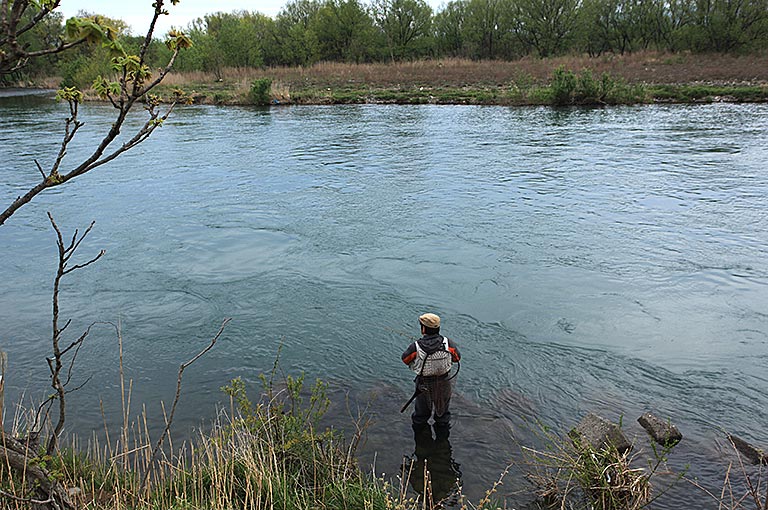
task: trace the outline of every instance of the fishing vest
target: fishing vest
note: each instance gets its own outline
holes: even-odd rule
[[[447,337],[442,337],[443,348],[428,354],[423,350],[418,341],[414,341],[417,353],[417,357],[410,366],[411,370],[418,375],[426,377],[441,376],[449,373],[452,363],[452,356],[449,350],[449,345]]]

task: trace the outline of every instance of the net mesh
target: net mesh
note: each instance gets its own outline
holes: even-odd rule
[[[421,372],[421,375],[426,377],[437,376],[441,376],[446,374],[451,370],[452,361],[451,354],[447,351],[437,351],[426,356]]]
[[[421,391],[428,395],[433,405],[435,416],[442,416],[446,411],[451,398],[453,377],[451,375],[452,361],[451,354],[446,351],[438,351],[428,355],[425,359],[421,377],[420,376],[419,387]]]

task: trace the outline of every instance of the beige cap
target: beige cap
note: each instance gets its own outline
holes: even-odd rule
[[[438,315],[431,313],[425,313],[419,317],[419,322],[424,326],[430,328],[440,328],[440,318]]]

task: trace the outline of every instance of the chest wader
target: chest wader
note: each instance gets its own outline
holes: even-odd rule
[[[424,351],[416,340],[417,357],[411,368],[417,375],[415,379],[416,387],[413,395],[401,409],[401,413],[405,411],[412,401],[421,396],[428,399],[434,412],[436,418],[444,415],[447,410],[452,392],[452,382],[458,372],[450,375],[452,364],[452,356],[448,349],[448,339],[443,337],[442,348],[428,354]]]

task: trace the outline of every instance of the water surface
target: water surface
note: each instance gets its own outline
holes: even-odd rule
[[[374,420],[360,462],[392,473],[415,446],[407,417],[397,412],[411,391],[411,378],[398,357],[417,330],[416,316],[428,310],[443,316],[443,332],[460,344],[464,357],[458,383],[451,443],[469,495],[482,495],[517,452],[515,441],[534,441],[528,423],[534,417],[565,431],[589,410],[623,423],[628,433],[646,442],[635,418],[647,409],[672,418],[686,437],[671,460],[717,489],[724,471],[721,427],[766,446],[764,415],[768,400],[768,184],[767,105],[713,105],[572,109],[451,106],[324,106],[263,109],[197,106],[181,109],[152,139],[111,164],[40,196],[0,227],[0,347],[10,353],[10,394],[36,396],[45,376],[50,324],[50,292],[55,266],[54,236],[44,214],[50,210],[66,232],[97,222],[81,256],[108,250],[99,263],[71,276],[64,285],[62,314],[73,318],[72,335],[94,321],[121,321],[128,376],[134,379],[133,398],[160,416],[159,399],[172,400],[178,365],[206,345],[225,317],[234,317],[215,350],[187,373],[178,426],[181,435],[213,418],[220,387],[237,375],[250,380],[271,367],[280,344],[283,369],[332,381],[336,399],[331,420],[348,425],[350,408],[373,397]],[[0,99],[0,198],[5,205],[40,179],[33,160],[49,165],[55,156],[66,110],[45,97]],[[109,327],[97,329],[80,355],[81,378],[94,378],[75,398],[69,429],[83,433],[102,427],[99,398],[104,399],[109,423],[118,423],[117,342]],[[85,126],[66,160],[73,166],[111,122],[108,106],[84,105]],[[713,504],[687,485],[660,502],[660,508],[688,508],[692,497],[703,508]],[[123,131],[128,134],[142,119],[136,116]],[[508,492],[525,484],[519,479],[506,485]]]

